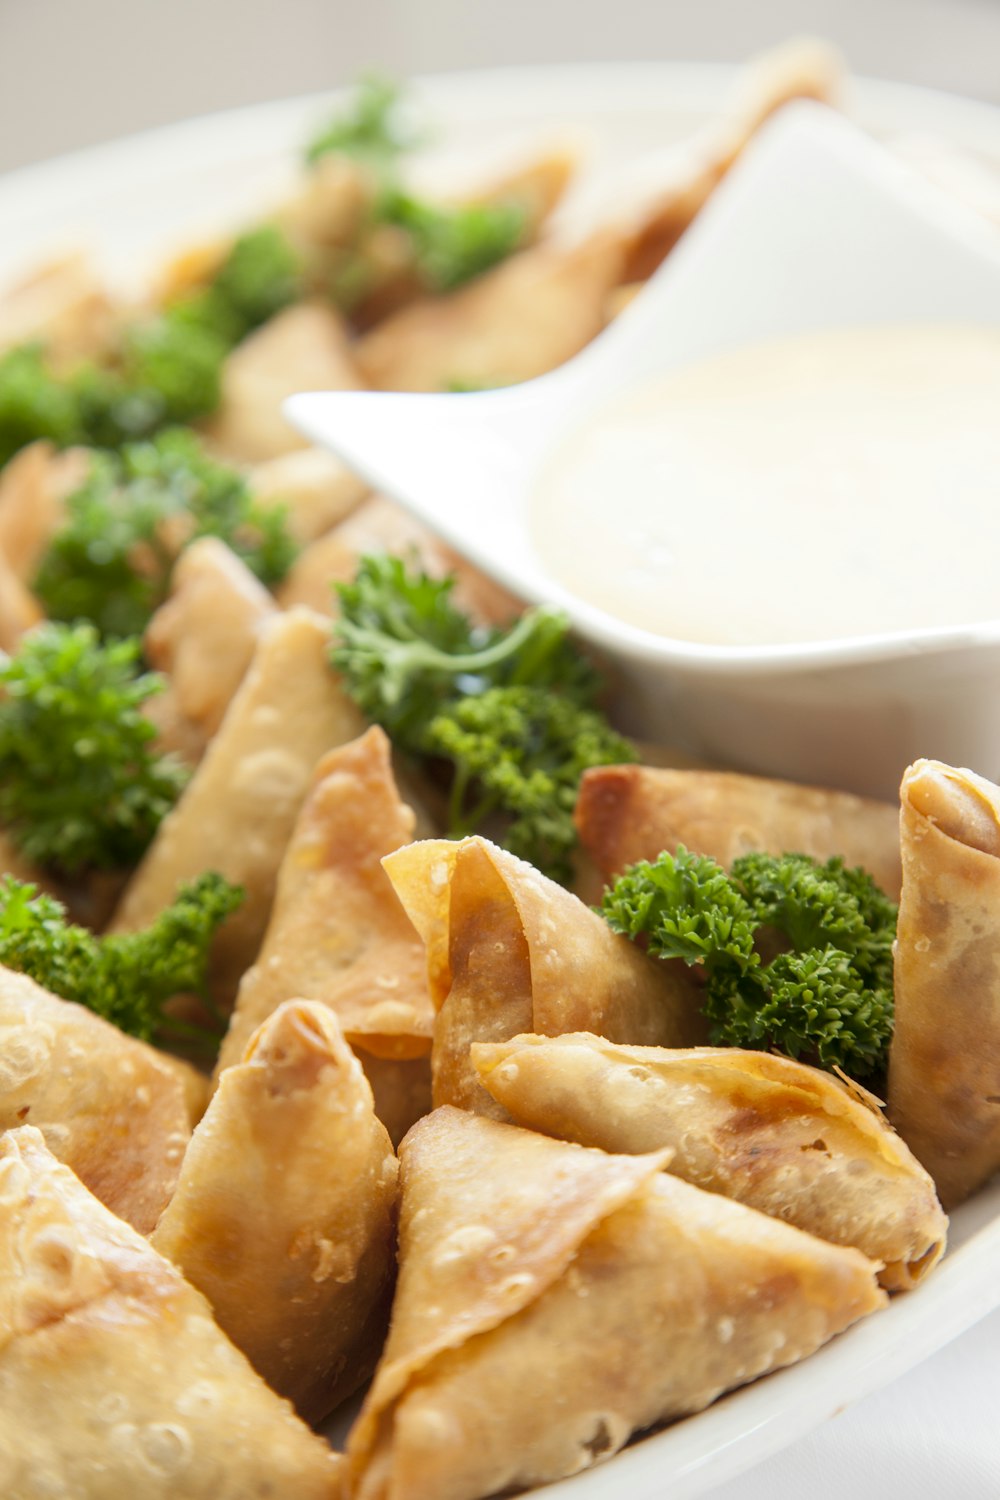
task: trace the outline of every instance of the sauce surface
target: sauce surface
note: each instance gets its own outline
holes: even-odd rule
[[[561,444],[542,477],[531,512],[534,542],[549,572],[573,593],[622,620],[664,636],[705,644],[755,645],[818,641],[909,629],[960,625],[1000,617],[1000,330],[942,325],[825,331],[715,357],[633,390],[598,412]]]

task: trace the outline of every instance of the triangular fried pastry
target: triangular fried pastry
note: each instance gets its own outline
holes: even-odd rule
[[[152,697],[144,711],[159,730],[159,746],[196,765],[216,731],[253,658],[259,625],[277,611],[274,599],[244,563],[218,538],[206,535],[183,550],[172,571],[170,598],[152,615],[142,643],[149,664],[168,678],[165,691]]]
[[[788,852],[803,853],[822,861],[839,855],[849,867],[863,866],[892,899],[898,897],[900,882],[898,815],[892,805],[849,793],[735,773],[625,765],[592,769],[584,774],[574,817],[582,844],[607,883],[638,860],[654,861],[662,850],[674,851],[679,843],[693,852],[709,856],[728,869],[736,858],[753,850],[778,855]]]
[[[408,846],[382,861],[398,894],[426,946],[431,996],[437,1010],[432,1055],[434,1104],[452,1104],[507,1118],[480,1084],[468,1055],[472,1041],[502,1041],[527,1030],[549,1035],[585,1029],[627,1042],[681,1046],[703,1042],[706,1033],[688,971],[646,956],[575,897],[524,862],[479,836],[460,841],[430,840]]]
[[[395,1267],[394,1228],[397,1164],[387,1132],[374,1115],[371,1090],[332,1013],[317,1003],[289,1000],[253,1035],[242,1062],[225,1069],[214,1097],[189,1146],[175,1192],[151,1240],[209,1300],[219,1325],[276,1392],[291,1399],[304,1419],[317,1422],[372,1374],[384,1334]]]
[[[415,813],[400,797],[393,775],[390,744],[382,729],[376,727],[324,757],[316,768],[312,785],[283,858],[270,923],[256,963],[244,975],[218,1065],[222,1070],[240,1057],[253,1031],[282,1001],[300,996],[319,1001],[335,1012],[346,1037],[365,1063],[367,1057],[411,1064],[395,1073],[395,1081],[405,1096],[410,1073],[419,1081],[419,1104],[427,1103],[428,1064],[434,1015],[428,988],[423,944],[380,864],[382,856],[408,843],[415,830]],[[383,1097],[399,1139],[416,1117]]]
[[[0,1491],[6,1500],[41,1500],[54,1495],[90,1500],[265,1500],[286,1495],[301,1500],[335,1500],[339,1497],[343,1463],[258,1376],[217,1327],[205,1299],[137,1233],[103,1207],[48,1151],[39,1133],[27,1126],[0,1138]]]
[[[175,1066],[152,1048],[123,1033],[82,1006],[56,998],[25,975],[0,967],[0,1131],[27,1124],[38,1128],[56,1157],[67,1165],[106,1206],[142,1233],[150,1232],[174,1188],[191,1128],[185,1084]]]
[[[127,888],[112,923],[113,931],[131,931],[149,924],[175,897],[178,884],[213,869],[245,888],[244,904],[224,923],[213,945],[212,985],[223,1000],[233,998],[239,979],[256,956],[267,924],[282,856],[320,755],[362,732],[363,720],[328,664],[329,630],[327,622],[303,607],[265,619],[261,626],[252,662],[199,766],[172,811],[168,814]]]
[[[638,1154],[669,1147],[674,1151],[669,1171],[702,1188],[725,1195],[836,1244],[852,1246],[883,1265],[880,1282],[889,1290],[910,1289],[938,1262],[945,1246],[947,1222],[927,1173],[883,1118],[874,1101],[867,1105],[831,1074],[784,1057],[732,1048],[670,1049],[616,1045],[587,1033],[548,1038],[529,1034],[501,1044],[474,1044],[471,1055],[482,1083],[521,1126],[608,1151]]]
[[[211,447],[236,464],[261,463],[310,444],[282,415],[283,400],[300,390],[353,390],[362,388],[345,324],[328,297],[313,301],[297,302],[274,315],[237,345],[223,363],[221,401],[204,429]]]
[[[661,163],[654,158],[645,166],[647,180],[659,166],[657,186],[642,210],[634,214],[626,239],[628,251],[622,274],[625,282],[648,279],[665,258],[758,130],[778,109],[793,100],[807,98],[827,103],[835,102],[842,82],[843,61],[829,43],[798,37],[752,60],[740,76],[738,91],[720,120],[714,120],[688,142],[671,144]]]
[[[401,1148],[400,1273],[387,1347],[348,1446],[354,1500],[468,1500],[577,1473],[618,1450],[635,1430],[703,1408],[724,1391],[801,1358],[883,1301],[872,1264],[857,1252],[829,1244],[660,1172],[668,1153],[622,1157],[563,1143],[447,1107],[418,1122]]]
[[[888,1100],[891,1120],[934,1179],[945,1207],[956,1207],[1000,1168],[1000,788],[974,772],[923,759],[906,770],[901,787],[901,835],[903,882],[894,959],[895,1027],[890,1052]]]
[[[366,380],[376,389],[406,391],[442,391],[455,381],[488,385],[523,381],[547,372],[572,357],[603,329],[605,299],[622,274],[623,247],[618,236],[599,232],[574,245],[548,241],[521,251],[449,295],[424,298],[386,318],[356,344],[357,360]]]

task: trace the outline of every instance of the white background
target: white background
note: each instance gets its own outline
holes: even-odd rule
[[[0,171],[141,128],[223,108],[344,83],[368,66],[398,74],[510,63],[644,58],[736,60],[794,32],[816,32],[837,40],[858,72],[948,88],[1000,103],[1000,0],[343,0],[10,0],[0,0]],[[714,1500],[881,1500],[998,1500],[1000,1489],[1000,1312],[911,1374],[712,1496]]]
[[[1000,0],[280,0],[0,0],[0,170],[148,126],[245,103],[316,90],[349,81],[366,66],[402,73],[528,62],[661,58],[733,61],[798,31],[820,33],[840,43],[858,72],[948,88],[1000,103]]]

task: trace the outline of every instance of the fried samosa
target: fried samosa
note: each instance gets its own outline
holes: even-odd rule
[[[703,1189],[720,1193],[836,1244],[851,1246],[883,1265],[879,1280],[888,1290],[910,1289],[928,1273],[943,1253],[948,1225],[929,1177],[881,1115],[830,1074],[780,1056],[731,1048],[667,1049],[616,1045],[582,1032],[551,1038],[529,1035],[498,1044],[474,1044],[471,1055],[482,1083],[519,1125],[607,1151],[635,1154],[671,1147],[670,1171]]]
[[[573,1474],[618,1451],[634,1431],[705,1407],[724,1391],[797,1360],[885,1301],[871,1264],[859,1252],[834,1246],[659,1171],[670,1153],[614,1157],[447,1107],[418,1122],[401,1148],[400,1274],[387,1347],[348,1446],[355,1500],[468,1500]]]
[[[115,931],[129,931],[146,925],[173,900],[179,882],[213,869],[245,888],[245,902],[220,930],[213,948],[212,985],[222,1001],[234,997],[239,979],[255,958],[268,921],[279,866],[317,761],[325,751],[358,735],[365,724],[328,665],[329,624],[303,607],[272,617],[262,623],[252,663],[201,763],[172,812],[167,816],[124,894],[111,927]]]
[[[218,1065],[222,1070],[240,1058],[251,1034],[282,1001],[301,996],[320,1002],[336,1013],[342,1029],[367,1070],[373,1058],[398,1065],[392,1070],[373,1068],[378,1075],[377,1108],[396,1141],[429,1106],[429,1059],[434,1013],[428,988],[424,947],[381,866],[382,856],[410,842],[417,819],[400,797],[393,776],[390,745],[383,731],[375,726],[358,739],[321,759],[281,866],[271,920],[256,964],[244,975]]]
[[[520,252],[450,295],[424,299],[385,319],[357,344],[357,358],[366,380],[377,389],[405,391],[442,391],[458,383],[494,385],[527,380],[551,370],[573,356],[603,328],[606,298],[621,276],[623,249],[617,237],[600,233],[576,245],[544,243]]]
[[[85,482],[92,457],[87,449],[75,448],[59,451],[48,441],[36,441],[23,448],[10,459],[0,474],[0,550],[10,569],[23,584],[31,584],[49,542],[64,522],[67,497]]]
[[[276,612],[275,600],[244,564],[219,538],[207,536],[194,542],[182,552],[172,572],[170,598],[153,614],[143,639],[144,652],[151,666],[167,676],[166,690],[150,699],[144,711],[159,730],[159,745],[196,765],[216,731],[253,658],[260,624]]]
[[[247,477],[256,504],[265,509],[281,508],[285,515],[288,532],[298,544],[305,545],[325,534],[349,515],[368,493],[368,485],[333,454],[318,448],[301,448],[256,465]]]
[[[137,1233],[103,1207],[47,1149],[39,1132],[27,1126],[0,1138],[0,1489],[6,1500],[38,1500],[59,1495],[84,1500],[261,1500],[285,1494],[300,1500],[339,1500],[343,1463],[258,1376],[217,1327],[205,1299]]]
[[[679,843],[693,852],[710,856],[727,869],[736,858],[753,850],[778,855],[788,852],[803,853],[822,861],[839,855],[849,867],[863,866],[889,896],[897,900],[901,880],[897,812],[889,804],[847,793],[735,773],[627,765],[592,769],[584,774],[574,819],[583,845],[607,883],[640,860],[655,860],[662,850],[674,851]]]
[[[903,880],[894,962],[895,1030],[889,1055],[889,1117],[934,1179],[945,1207],[956,1207],[1000,1168],[1000,788],[973,772],[922,759],[906,770],[901,787],[901,833]]]
[[[0,967],[0,1131],[26,1124],[39,1128],[49,1147],[107,1207],[142,1233],[149,1233],[174,1189],[191,1129],[187,1085],[175,1067],[152,1048],[123,1033],[82,1006],[57,998],[25,975]]]
[[[298,303],[276,314],[237,346],[223,366],[221,401],[217,412],[204,429],[211,447],[235,463],[257,464],[308,446],[307,440],[286,422],[281,410],[285,398],[301,390],[350,390],[362,388],[342,320],[328,300]]]
[[[277,596],[283,607],[304,603],[321,613],[336,614],[339,605],[333,584],[353,580],[361,557],[369,553],[394,553],[410,557],[416,565],[436,578],[449,573],[455,575],[454,603],[471,614],[477,623],[495,624],[508,623],[524,606],[501,585],[460,556],[400,506],[379,494],[368,497],[346,520],[304,550],[291,569]]]
[[[372,1374],[384,1335],[395,1267],[394,1228],[397,1164],[388,1135],[373,1111],[371,1090],[332,1013],[317,1003],[289,1000],[253,1036],[242,1061],[224,1070],[214,1097],[186,1152],[177,1188],[151,1240],[209,1300],[219,1325],[274,1390],[291,1400],[305,1421],[317,1422]]]
[[[382,861],[409,917],[426,944],[430,993],[437,1012],[432,1053],[433,1096],[435,1104],[455,1104],[505,1118],[506,1114],[482,1088],[468,1055],[472,1041],[503,1041],[529,1029],[549,1036],[585,1028],[624,1042],[690,1046],[706,1039],[693,982],[684,968],[649,958],[571,894],[524,862],[479,836],[457,842],[433,840],[412,844]]]

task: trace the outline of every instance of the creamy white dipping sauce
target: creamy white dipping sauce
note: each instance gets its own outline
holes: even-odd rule
[[[734,645],[807,642],[1000,618],[1000,330],[942,325],[826,331],[715,357],[633,390],[592,416],[560,446],[542,478],[531,513],[535,543],[549,573],[575,594],[627,623],[685,641]]]

